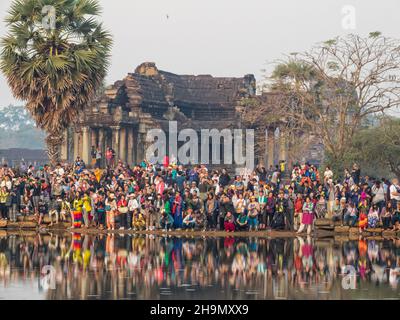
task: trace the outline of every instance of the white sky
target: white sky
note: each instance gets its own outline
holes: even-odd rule
[[[107,85],[123,78],[128,72],[132,72],[136,66],[145,61],[154,61],[160,69],[180,74],[211,74],[215,76],[241,76],[251,73],[255,75],[258,80],[262,79],[262,69],[266,68],[266,63],[279,58],[286,53],[303,51],[311,47],[314,43],[350,32],[365,35],[372,31],[381,31],[387,36],[400,38],[399,16],[400,8],[400,0],[218,0],[100,0],[103,7],[102,19],[106,27],[114,36],[114,44],[111,68],[107,80]],[[355,30],[345,30],[342,25],[343,16],[342,8],[349,5],[355,7],[356,26]],[[0,106],[16,103],[2,75],[0,75]],[[4,18],[12,0],[0,0],[0,36],[5,34]]]

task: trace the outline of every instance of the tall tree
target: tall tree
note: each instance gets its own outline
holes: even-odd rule
[[[345,157],[350,161],[359,163],[367,174],[387,173],[388,172],[400,178],[400,119],[394,118],[387,117],[382,118],[379,125],[363,129],[356,133],[353,140],[352,147],[349,152],[349,156]]]
[[[59,159],[60,146],[63,141],[63,130],[71,124],[77,121],[79,113],[92,101],[102,84],[108,68],[112,43],[111,35],[103,29],[102,24],[97,21],[96,17],[102,12],[98,0],[14,0],[6,18],[8,33],[1,41],[0,68],[7,80],[15,97],[26,102],[26,107],[32,115],[38,127],[46,131],[47,135],[46,141],[50,160],[54,165]]]
[[[400,99],[400,41],[382,36],[379,32],[375,32],[366,37],[350,35],[333,39],[317,45],[307,52],[290,55],[278,62],[271,77],[270,90],[281,92],[283,97],[273,111],[275,115],[280,115],[295,127],[303,128],[321,139],[331,160],[340,162],[351,147],[352,139],[366,117],[384,112],[399,105]]]

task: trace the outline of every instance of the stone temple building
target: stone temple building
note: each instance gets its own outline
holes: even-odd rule
[[[243,109],[241,102],[243,98],[256,98],[256,81],[253,75],[246,75],[240,78],[229,78],[213,77],[209,75],[179,75],[159,70],[154,63],[146,62],[137,67],[134,73],[130,73],[123,79],[116,82],[105,90],[104,94],[84,111],[78,122],[65,131],[65,142],[61,147],[61,154],[62,160],[72,161],[79,155],[88,165],[91,161],[90,151],[93,145],[101,148],[104,156],[107,146],[112,147],[116,153],[116,158],[128,163],[132,164],[141,162],[145,156],[146,144],[146,135],[149,129],[161,128],[167,133],[169,121],[177,121],[179,130],[186,128],[190,128],[200,132],[201,129],[216,129],[221,130],[227,128],[237,129],[242,127],[242,121],[241,116]],[[286,160],[287,155],[285,140],[278,140],[274,133],[277,128],[271,128],[264,148],[256,157],[256,162],[260,162],[267,166],[277,164],[279,160]],[[261,133],[265,136],[265,127]]]

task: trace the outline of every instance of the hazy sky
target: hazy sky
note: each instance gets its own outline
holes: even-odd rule
[[[366,35],[371,31],[379,30],[388,36],[400,38],[399,16],[400,8],[400,0],[225,0],[100,0],[103,7],[103,20],[105,25],[114,36],[114,44],[111,68],[107,80],[107,85],[123,78],[128,72],[132,72],[137,65],[145,61],[155,61],[160,69],[180,74],[211,74],[217,76],[242,76],[253,72],[259,81],[262,77],[262,69],[266,68],[266,63],[282,57],[282,54],[309,49],[314,43],[350,32]],[[16,103],[3,77],[0,74],[0,106]],[[342,22],[345,15],[342,11],[345,6],[353,6],[355,10],[355,30],[344,29]],[[0,0],[0,36],[5,34],[4,16],[12,0]]]

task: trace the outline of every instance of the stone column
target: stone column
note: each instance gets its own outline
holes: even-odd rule
[[[82,130],[82,159],[85,163],[86,165],[90,165],[91,161],[90,156],[90,140],[89,127],[83,127]]]
[[[124,127],[120,129],[120,133],[119,150],[119,156],[121,161],[125,163],[127,161],[126,157],[127,153],[126,138],[126,127],[125,129]]]
[[[73,159],[75,162],[75,160],[79,155],[80,157],[79,150],[79,133],[74,130],[73,135],[74,140],[73,145],[74,143],[73,150]]]
[[[61,146],[61,160],[63,161],[67,161],[68,159],[68,129],[65,129],[63,135],[63,142]]]
[[[105,155],[105,140],[104,130],[103,128],[99,128],[98,131],[98,147],[100,147],[102,157],[101,166],[104,166],[105,162],[104,163]]]
[[[146,125],[140,122],[137,134],[137,161],[135,162],[139,163],[143,161],[145,157],[145,153],[146,135]]]
[[[131,127],[130,127],[126,129],[127,131],[127,161],[129,165],[132,165],[134,162],[134,156],[133,152],[134,148],[134,134],[133,130],[135,130]]]
[[[267,166],[269,167],[265,169],[268,169],[272,165],[273,167],[274,163],[274,152],[275,142],[274,132],[270,130],[270,134],[268,136],[267,147],[268,161]]]
[[[144,150],[143,146],[144,142],[143,138],[143,134],[141,134],[139,133],[137,137],[137,147],[136,158],[136,162],[139,163],[144,160]]]
[[[280,134],[279,138],[280,142],[280,146],[279,161],[286,161],[287,153],[286,133],[283,131],[281,131]]]
[[[99,138],[97,138],[98,134],[98,129],[92,129],[91,132],[91,146],[94,146],[96,149],[98,145],[97,139]]]
[[[120,127],[118,126],[114,127],[112,127],[112,148],[114,149],[115,153],[115,160],[118,161],[119,157],[119,151],[120,133]]]

